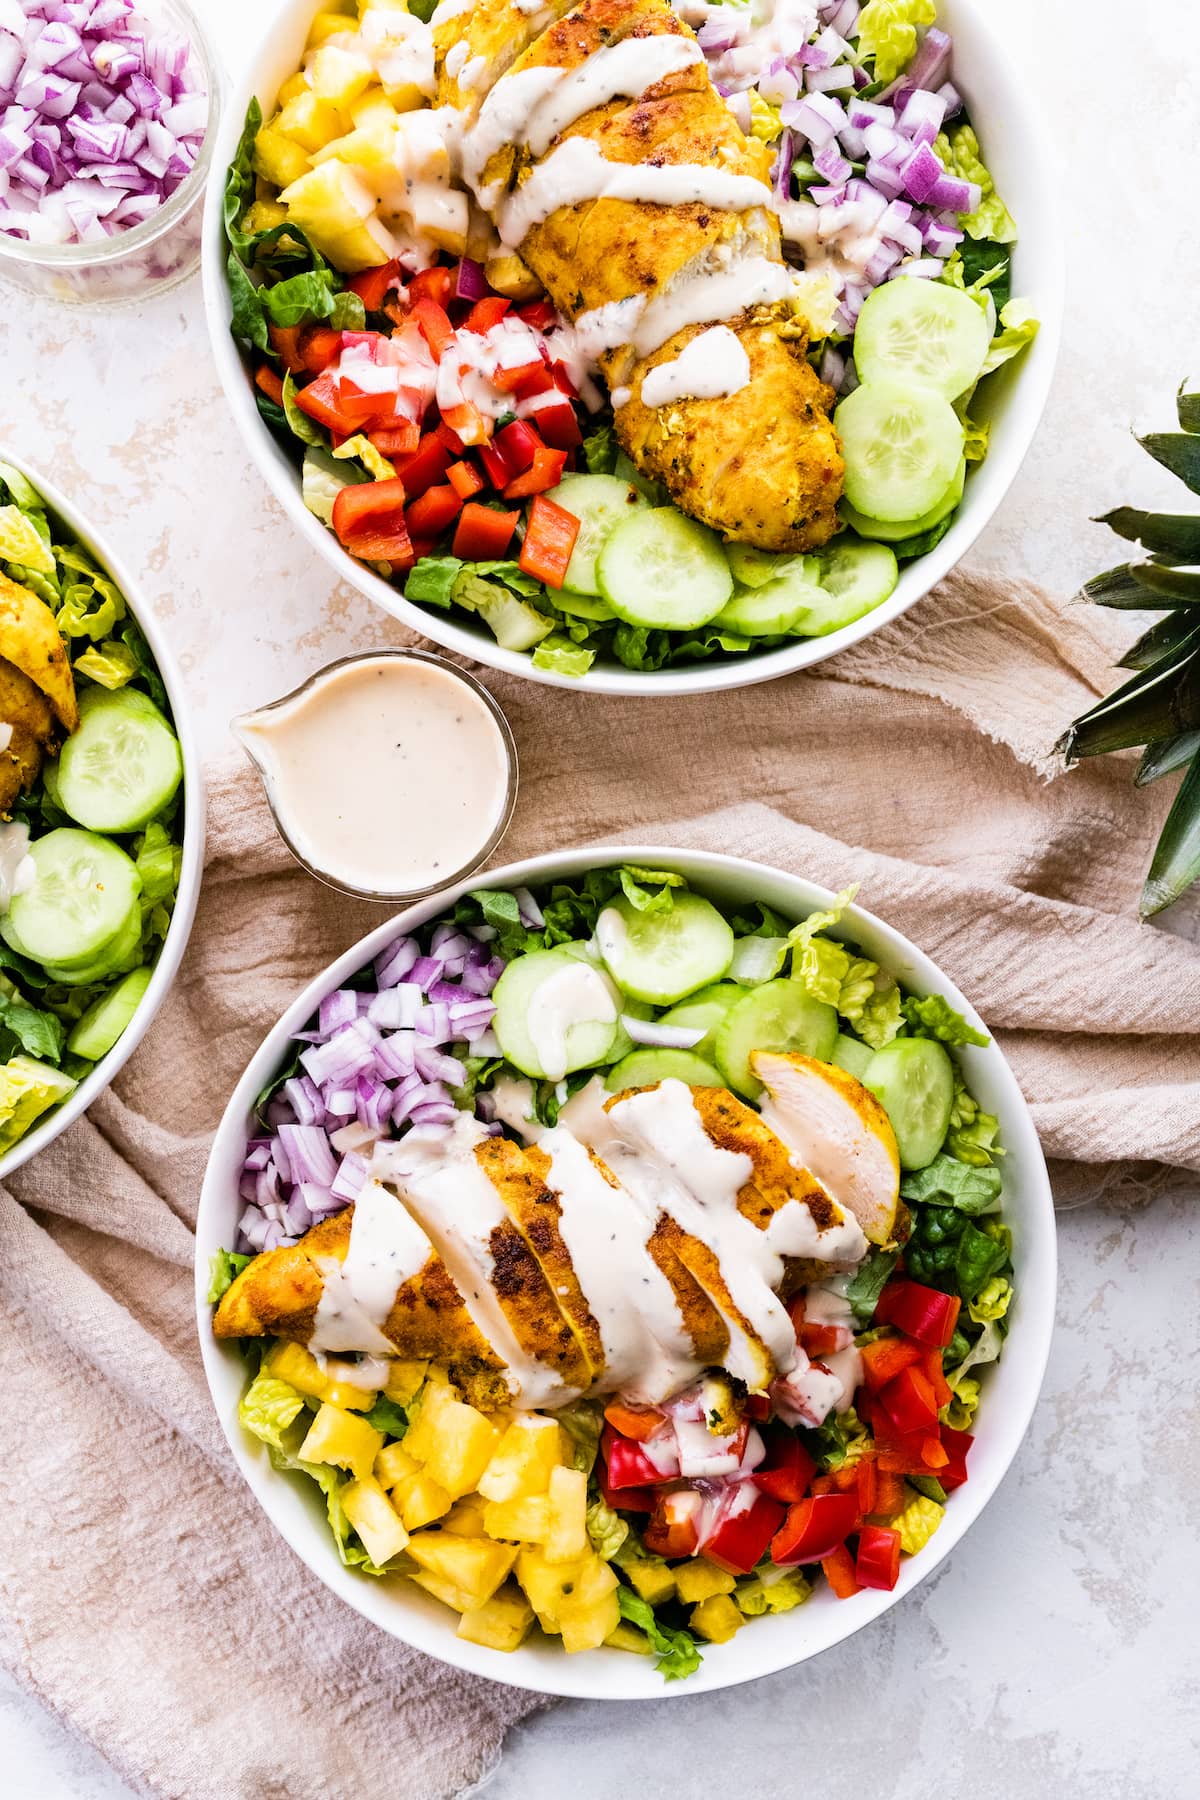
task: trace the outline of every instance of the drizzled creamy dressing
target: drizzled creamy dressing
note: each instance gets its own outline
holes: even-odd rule
[[[402,656],[380,655],[333,666],[296,695],[237,721],[238,733],[261,769],[281,829],[304,861],[344,885],[365,892],[400,896],[429,888],[476,864],[500,824],[508,804],[509,750],[499,724],[483,699],[450,668]]]
[[[771,190],[755,178],[706,164],[613,163],[606,160],[592,140],[570,137],[537,165],[516,192],[500,204],[496,216],[503,242],[518,249],[528,231],[561,208],[603,199],[666,205],[701,203],[716,211],[743,211],[771,205]]]
[[[315,1258],[324,1285],[309,1345],[313,1350],[323,1352],[360,1352],[392,1356],[394,1347],[382,1331],[400,1288],[421,1270],[432,1251],[428,1238],[394,1194],[376,1180],[369,1180],[356,1198],[347,1253],[344,1262],[333,1256]]]
[[[601,971],[589,963],[581,961],[555,973],[537,987],[529,1005],[525,1028],[547,1079],[561,1081],[567,1073],[569,1033],[578,1025],[596,1022],[617,1024],[618,1005],[609,982]]]
[[[747,353],[737,336],[725,325],[709,328],[686,345],[680,356],[651,370],[642,381],[640,398],[643,405],[654,408],[688,398],[708,398],[729,397],[749,384],[750,365]]]
[[[786,265],[758,255],[746,257],[723,269],[705,271],[671,284],[658,295],[637,294],[585,312],[576,319],[573,330],[584,353],[594,359],[628,344],[641,358],[649,355],[686,326],[731,318],[754,306],[780,300],[795,292],[795,274]]]

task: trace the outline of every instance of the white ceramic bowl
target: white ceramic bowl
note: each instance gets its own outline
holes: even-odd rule
[[[977,414],[991,425],[989,457],[971,475],[955,524],[933,551],[905,568],[893,596],[865,618],[825,638],[799,639],[779,649],[653,673],[631,672],[614,661],[596,665],[582,681],[534,667],[530,654],[501,649],[487,628],[461,615],[413,605],[394,587],[343,551],[335,536],[304,507],[297,472],[256,411],[251,381],[232,338],[221,208],[224,174],[233,156],[250,99],[256,94],[268,114],[282,82],[297,69],[318,0],[287,0],[234,87],[216,146],[206,212],[203,266],[206,307],[217,365],[238,426],[254,460],[295,527],[337,573],[401,622],[447,648],[511,674],[586,692],[652,695],[714,692],[771,679],[814,665],[874,632],[918,601],[962,558],[996,511],[1029,448],[1048,395],[1059,341],[1064,283],[1062,245],[1046,163],[1046,134],[1004,49],[1000,25],[988,20],[985,0],[939,0],[939,22],[955,35],[954,83],[964,92],[996,182],[1017,222],[1020,235],[1014,258],[1014,292],[1030,298],[1043,325],[1033,348],[987,381]]]
[[[144,998],[117,1043],[62,1105],[49,1113],[0,1159],[0,1181],[30,1159],[71,1125],[109,1084],[141,1042],[179,969],[194,919],[202,877],[205,834],[205,803],[202,773],[182,677],[163,632],[149,608],[142,604],[133,574],[60,489],[10,448],[0,444],[0,458],[23,472],[64,525],[116,582],[147,640],[168,695],[183,758],[184,826],[182,866],[175,910]]]
[[[904,1561],[894,1593],[865,1592],[843,1603],[822,1586],[804,1606],[787,1614],[756,1618],[728,1644],[706,1647],[700,1672],[685,1682],[665,1683],[650,1660],[603,1650],[568,1657],[553,1641],[534,1641],[509,1656],[457,1639],[454,1615],[405,1580],[373,1580],[343,1568],[328,1530],[322,1498],[308,1478],[275,1472],[265,1449],[241,1429],[236,1414],[248,1371],[236,1345],[215,1340],[205,1295],[211,1254],[232,1245],[239,1215],[238,1181],[256,1096],[287,1059],[290,1033],[302,1029],[323,998],[396,936],[437,918],[472,883],[467,881],[385,923],[346,952],[301,993],[264,1041],[235,1090],[214,1141],[200,1203],[197,1227],[196,1299],[202,1354],[213,1400],[236,1461],[269,1518],[308,1567],[356,1610],[392,1635],[455,1666],[507,1683],[554,1694],[616,1700],[656,1699],[725,1687],[790,1667],[841,1641],[874,1620],[933,1572],[994,1494],[1022,1440],[1039,1393],[1052,1333],[1056,1285],[1055,1225],[1049,1181],[1029,1111],[1003,1056],[993,1045],[963,1050],[963,1069],[982,1106],[999,1117],[1005,1149],[1005,1216],[1013,1227],[1016,1297],[1004,1356],[987,1374],[967,1484],[952,1493],[940,1531],[920,1554]],[[761,901],[796,920],[833,900],[828,890],[784,872],[727,856],[627,845],[545,855],[487,873],[489,887],[572,880],[591,867],[625,863],[680,870],[694,887],[718,899],[744,904]],[[925,955],[871,914],[851,907],[844,920],[845,933],[915,992],[939,991],[978,1028],[983,1024],[969,1003]]]

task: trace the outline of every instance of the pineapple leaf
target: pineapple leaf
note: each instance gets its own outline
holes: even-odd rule
[[[1155,593],[1171,597],[1174,605],[1200,604],[1200,569],[1181,568],[1162,558],[1154,557],[1149,561],[1130,565],[1130,572],[1135,580]]]
[[[1113,751],[1141,746],[1200,727],[1200,654],[1193,648],[1181,661],[1179,651],[1151,670],[1141,672],[1072,724],[1056,747],[1069,761]]]
[[[1147,786],[1161,777],[1174,772],[1189,763],[1200,749],[1200,730],[1149,744],[1134,776],[1135,785],[1139,787]]]
[[[1147,670],[1153,668],[1165,654],[1175,651],[1194,633],[1200,634],[1200,618],[1185,609],[1179,609],[1156,622],[1131,647],[1119,661],[1117,666],[1131,670]]]
[[[1186,560],[1200,560],[1200,515],[1154,513],[1124,505],[1100,517],[1095,522],[1109,526],[1116,534],[1128,541],[1140,542],[1146,550]]]
[[[1149,592],[1144,583],[1135,578],[1133,571],[1135,566],[1127,562],[1116,566],[1085,582],[1081,591],[1083,596],[1094,604],[1122,610],[1161,612],[1189,604],[1186,599]]]
[[[1185,392],[1186,382],[1181,384],[1177,394],[1177,410],[1180,427],[1186,432],[1200,433],[1200,392]]]
[[[1200,494],[1200,434],[1150,433],[1137,439],[1143,448],[1163,466],[1185,483],[1192,492]]]
[[[1200,756],[1193,759],[1176,796],[1155,850],[1143,891],[1139,910],[1143,919],[1152,916],[1179,898],[1200,875]]]

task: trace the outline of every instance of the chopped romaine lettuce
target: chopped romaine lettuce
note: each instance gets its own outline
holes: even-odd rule
[[[977,211],[962,217],[961,224],[971,238],[1007,244],[1015,241],[1017,235],[1015,223],[996,191],[994,182],[981,157],[978,139],[971,125],[965,120],[937,138],[935,149],[946,169],[955,176],[978,185],[983,196]],[[886,3],[886,0],[872,0],[872,5]]]
[[[216,1305],[228,1290],[239,1273],[253,1260],[253,1256],[232,1252],[222,1248],[213,1254],[209,1264],[210,1279],[206,1297],[209,1305]]]
[[[903,1002],[903,1011],[910,1035],[930,1038],[952,1047],[968,1044],[978,1046],[987,1046],[989,1040],[985,1034],[976,1030],[938,994],[919,997],[910,997]]]
[[[586,1514],[586,1527],[592,1547],[604,1560],[612,1560],[621,1549],[629,1535],[629,1525],[597,1495],[589,1503]]]
[[[1029,302],[1019,299],[1012,299],[1004,306],[999,315],[1000,329],[992,342],[980,375],[987,375],[1027,347],[1037,335],[1040,323],[1033,313]]]
[[[694,1639],[688,1631],[662,1625],[649,1604],[622,1584],[618,1591],[618,1601],[622,1617],[646,1632],[657,1658],[656,1667],[668,1680],[685,1678],[700,1667],[701,1657]]]
[[[901,1550],[908,1555],[914,1555],[926,1545],[940,1526],[944,1517],[944,1507],[925,1495],[914,1492],[903,1511],[891,1521],[891,1527],[899,1532]]]
[[[754,1575],[737,1583],[732,1596],[740,1611],[748,1617],[789,1611],[804,1603],[812,1593],[812,1586],[799,1568],[782,1569],[767,1565]]]
[[[858,37],[859,58],[874,58],[873,77],[876,82],[890,83],[910,62],[917,48],[917,27],[932,25],[936,17],[935,0],[869,0],[860,13],[854,30]]]
[[[6,1151],[22,1137],[42,1114],[68,1097],[78,1085],[74,1079],[46,1063],[25,1055],[16,1055],[0,1068],[0,1152]]]

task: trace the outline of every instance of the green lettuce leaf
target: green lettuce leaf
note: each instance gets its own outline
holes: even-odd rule
[[[586,1525],[589,1539],[595,1552],[607,1561],[611,1561],[621,1549],[629,1535],[629,1525],[597,1495],[588,1504],[586,1515]]]
[[[232,1252],[223,1248],[214,1253],[209,1263],[209,1282],[206,1298],[209,1305],[216,1305],[228,1290],[236,1277],[253,1259],[251,1255]]]
[[[961,1298],[969,1303],[977,1298],[996,1272],[1008,1262],[1008,1250],[1004,1243],[999,1242],[987,1232],[968,1221],[959,1237],[955,1263],[955,1276]]]
[[[587,674],[595,659],[596,651],[572,642],[570,638],[554,632],[537,645],[533,654],[533,666],[577,679]]]
[[[13,503],[24,511],[41,511],[44,504],[41,496],[31,482],[13,465],[5,461],[0,461],[0,479]]]
[[[1040,321],[1034,316],[1030,303],[1020,299],[1012,299],[1001,309],[999,316],[1000,329],[992,342],[980,375],[988,374],[1018,354],[1034,340],[1040,327]]]
[[[859,1265],[846,1289],[846,1296],[856,1320],[868,1325],[872,1318],[881,1293],[899,1258],[899,1250],[872,1249]]]
[[[623,894],[637,911],[653,913],[670,910],[673,904],[672,889],[687,887],[686,879],[677,873],[651,870],[627,864],[617,872]]]
[[[618,450],[614,428],[611,423],[595,427],[584,436],[581,448],[588,473],[612,474],[615,466]]]
[[[752,1576],[736,1584],[732,1598],[745,1617],[790,1611],[807,1601],[814,1588],[799,1568],[779,1568],[767,1563]]]
[[[898,986],[892,979],[881,974],[876,977],[874,992],[864,1004],[857,1018],[853,1020],[857,1034],[871,1049],[880,1050],[900,1033],[902,1022],[902,995]]]
[[[135,679],[139,673],[138,661],[129,645],[116,639],[106,639],[99,646],[91,645],[74,661],[73,668],[76,675],[82,674],[106,689],[115,690]]]
[[[976,1167],[986,1167],[998,1156],[1004,1155],[1004,1149],[997,1143],[999,1118],[983,1111],[967,1089],[957,1068],[955,1072],[955,1087],[949,1129],[945,1147],[948,1154],[960,1161]]]
[[[55,559],[48,545],[32,520],[16,505],[0,506],[0,559],[22,565],[40,574],[49,575],[55,572]]]
[[[134,859],[142,884],[141,901],[155,903],[173,899],[177,889],[182,863],[182,849],[172,839],[164,826],[157,821],[151,821],[138,841],[134,853]]]
[[[239,1403],[238,1416],[243,1428],[270,1448],[285,1454],[285,1435],[304,1409],[304,1396],[288,1383],[260,1372],[250,1384]]]
[[[986,1046],[989,1042],[988,1036],[973,1027],[938,994],[921,997],[911,996],[903,1002],[903,1012],[911,1035],[933,1039],[949,1046],[971,1045]]]
[[[338,493],[346,486],[364,483],[370,479],[365,471],[352,464],[338,463],[328,450],[310,446],[305,453],[302,466],[302,498],[305,505],[322,523],[332,526],[333,507]]]
[[[296,385],[291,371],[285,371],[283,378],[283,409],[288,427],[294,435],[307,445],[327,448],[329,439],[326,432],[297,405],[296,398]]]
[[[1003,1179],[1000,1171],[993,1166],[975,1167],[942,1153],[924,1169],[906,1174],[901,1183],[901,1194],[906,1200],[956,1209],[970,1216],[994,1210],[999,1200]]]
[[[404,589],[405,597],[411,601],[447,608],[452,604],[454,585],[464,566],[460,559],[451,555],[431,556],[420,557],[409,572]]]
[[[373,1428],[383,1433],[390,1438],[403,1438],[409,1428],[410,1418],[410,1408],[402,1405],[381,1394],[368,1412],[363,1415]]]
[[[890,1521],[891,1527],[899,1532],[901,1549],[905,1554],[914,1555],[926,1545],[940,1526],[944,1517],[944,1507],[921,1493],[914,1493],[902,1512]]]
[[[355,461],[362,464],[374,481],[394,479],[394,466],[378,451],[365,434],[359,433],[346,440],[329,453],[336,462]]]
[[[982,1288],[976,1298],[969,1303],[968,1310],[971,1319],[978,1324],[990,1323],[1004,1318],[1008,1312],[1014,1292],[1012,1282],[1004,1276],[995,1276]]]
[[[871,1449],[873,1440],[867,1426],[861,1421],[852,1407],[843,1412],[829,1415],[822,1425],[806,1434],[807,1445],[824,1473],[855,1465]]]
[[[37,1008],[18,994],[10,995],[0,991],[0,1042],[6,1055],[18,1049],[33,1057],[57,1066],[61,1064],[66,1036],[65,1026],[53,1013]]]
[[[623,1585],[618,1589],[618,1604],[623,1618],[646,1632],[657,1658],[656,1667],[667,1680],[686,1678],[701,1666],[701,1657],[693,1637],[688,1631],[669,1627],[661,1624],[649,1603]]]
[[[876,82],[889,83],[906,68],[917,50],[918,27],[931,25],[937,16],[934,0],[868,0],[853,30],[857,33],[859,57],[874,59],[873,78]]]
[[[961,224],[971,238],[1007,244],[1015,241],[1017,235],[1015,223],[996,191],[994,182],[981,157],[978,139],[972,125],[963,121],[937,139],[935,149],[947,171],[962,179],[978,184],[982,194],[981,204],[975,212],[961,217]]]
[[[43,1113],[69,1096],[77,1084],[74,1079],[48,1064],[23,1055],[16,1055],[0,1068],[0,1152],[6,1151],[20,1139]]]
[[[589,1475],[598,1456],[603,1417],[600,1407],[593,1402],[579,1401],[555,1414],[557,1422],[570,1441],[572,1457],[571,1466]]]

